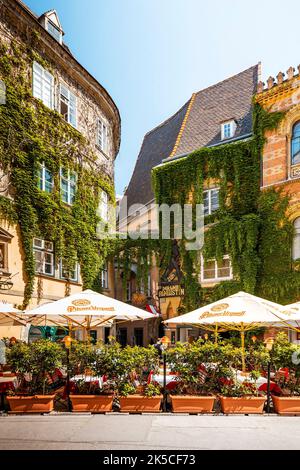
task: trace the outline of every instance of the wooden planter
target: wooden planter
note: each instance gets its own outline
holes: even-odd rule
[[[207,396],[187,395],[179,396],[176,395],[172,396],[171,395],[172,409],[175,413],[211,413],[213,409],[215,398],[215,396]]]
[[[291,415],[300,414],[300,397],[298,396],[291,396],[283,397],[273,396],[272,394],[272,399],[274,406],[275,412],[281,415]]]
[[[266,397],[256,397],[252,396],[246,397],[225,397],[221,396],[220,399],[222,412],[225,414],[262,414]]]
[[[16,413],[48,413],[52,411],[54,407],[54,401],[55,395],[36,395],[34,396],[7,396],[7,400],[9,404],[11,412]]]
[[[74,412],[86,412],[103,413],[112,411],[113,399],[113,395],[73,395],[71,394],[70,398],[72,403],[72,407]]]
[[[161,403],[162,395],[151,397],[146,397],[142,395],[132,395],[125,397],[120,397],[120,411],[123,412],[139,413],[144,412],[160,412]]]

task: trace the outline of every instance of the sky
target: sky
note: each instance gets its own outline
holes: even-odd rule
[[[173,114],[190,98],[191,94],[237,73],[261,61],[262,65],[262,77],[265,82],[270,75],[276,76],[279,71],[286,72],[290,65],[296,68],[300,62],[299,41],[300,0],[207,0],[23,0],[37,15],[53,8],[57,10],[65,33],[64,40],[80,63],[106,88],[119,108],[122,121],[122,134],[120,151],[116,161],[115,181],[117,194],[122,194],[131,177],[144,135]]]

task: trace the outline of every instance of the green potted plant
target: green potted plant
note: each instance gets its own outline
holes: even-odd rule
[[[53,373],[55,369],[61,367],[64,355],[64,351],[59,344],[43,339],[30,344],[21,343],[17,343],[7,350],[7,360],[10,365],[12,371],[17,374],[19,386],[14,395],[10,394],[7,398],[11,411],[15,413],[41,413],[53,411],[54,405],[54,395],[51,390],[51,384],[49,380],[49,374]]]
[[[160,410],[162,397],[160,387],[155,384],[148,383],[149,372],[157,372],[159,367],[159,360],[157,352],[153,346],[146,348],[136,346],[134,347],[128,346],[122,350],[118,359],[118,364],[115,364],[117,375],[117,389],[121,412],[131,412],[135,413],[148,412],[159,412]]]
[[[173,373],[177,375],[177,387],[172,391],[171,398],[172,408],[175,413],[210,413],[213,409],[215,400],[214,389],[215,365],[219,353],[220,347],[208,341],[199,340],[191,344],[182,344],[178,343],[175,348],[169,350],[167,354],[167,361]]]
[[[291,415],[300,414],[300,365],[299,361],[300,357],[300,346],[289,342],[287,336],[283,331],[276,336],[271,353],[271,363],[275,369],[275,381],[282,391],[280,396],[272,395],[272,399],[275,411],[279,414],[284,415]]]
[[[74,412],[87,412],[102,413],[112,411],[114,395],[113,385],[110,379],[112,375],[114,357],[118,354],[119,348],[114,344],[105,345],[101,343],[94,345],[90,343],[72,342],[70,354],[70,368],[73,375],[81,374],[82,378],[73,384],[71,396],[72,407]],[[106,378],[105,382],[100,379],[86,381],[86,375]]]
[[[263,413],[266,397],[264,393],[258,391],[257,380],[261,375],[262,369],[267,363],[269,359],[268,353],[262,345],[256,350],[249,348],[246,351],[246,363],[249,370],[246,372],[241,372],[241,362],[242,353],[241,348],[234,347],[230,344],[225,344],[222,348],[222,352],[220,358],[218,383],[216,383],[222,412],[226,414],[259,414]]]

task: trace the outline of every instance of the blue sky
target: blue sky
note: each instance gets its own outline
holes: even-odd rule
[[[275,76],[279,70],[286,71],[290,65],[296,66],[300,63],[299,34],[300,1],[296,0],[247,0],[89,0],[22,0],[34,11],[39,14],[53,8],[57,10],[65,32],[64,39],[76,57],[98,80],[110,93],[120,110],[122,121],[122,140],[120,152],[116,161],[116,190],[120,195],[129,182],[144,134],[174,113],[185,103],[192,93],[237,73],[261,60],[264,80],[270,75]]]

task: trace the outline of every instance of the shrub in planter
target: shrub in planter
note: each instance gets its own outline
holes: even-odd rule
[[[71,398],[73,411],[78,412],[85,412],[87,411],[100,413],[112,410],[114,394],[113,386],[111,378],[114,360],[114,347],[111,345],[105,345],[101,343],[94,345],[90,343],[81,343],[77,342],[72,345],[70,356],[70,365],[71,371],[74,375],[78,374],[83,375],[83,378],[75,383]],[[86,380],[85,375],[92,375],[98,376],[98,378]],[[99,381],[99,376],[107,378],[105,382]]]
[[[148,384],[147,381],[150,371],[157,372],[159,365],[159,360],[157,352],[154,347],[143,348],[139,347],[128,347],[121,350],[116,367],[118,374],[116,380],[120,406],[121,412],[159,412],[161,403],[162,396],[160,393],[160,388],[154,384]]]
[[[17,343],[7,350],[7,360],[10,365],[12,371],[16,373],[18,378],[19,386],[15,392],[15,396],[11,395],[7,397],[11,410],[15,412],[49,412],[53,410],[53,405],[54,395],[51,391],[51,383],[49,380],[49,374],[53,373],[55,369],[61,367],[64,355],[64,350],[60,345],[49,340],[40,340],[31,344]]]
[[[260,371],[252,371],[248,377],[254,381],[252,382],[245,382],[241,383],[236,380],[233,372],[227,374],[227,376],[221,387],[220,403],[222,412],[226,414],[259,414],[263,413],[263,410],[266,399],[265,395],[259,392],[257,388],[256,381],[260,375]]]
[[[223,344],[219,364],[219,376],[216,384],[221,406],[221,410],[225,413],[236,413],[243,414],[262,413],[266,399],[265,395],[258,391],[257,381],[263,372],[263,368],[268,365],[269,357],[268,351],[261,342],[257,347],[249,346],[245,353],[245,357],[246,367],[248,372],[242,372],[242,350],[229,344]]]
[[[215,398],[214,392],[217,369],[217,360],[219,356],[221,346],[210,342],[205,342],[199,340],[191,344],[179,344],[174,348],[168,351],[167,356],[167,360],[172,372],[178,374],[178,384],[171,396],[172,408],[174,412],[205,413],[210,413],[213,409]]]
[[[283,415],[300,414],[300,365],[299,361],[300,355],[300,346],[289,342],[285,333],[279,333],[275,340],[271,354],[271,362],[275,368],[275,381],[282,391],[280,396],[272,395],[273,404],[276,412]]]

